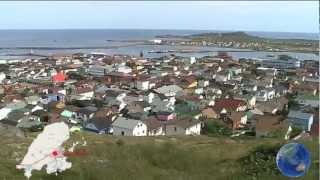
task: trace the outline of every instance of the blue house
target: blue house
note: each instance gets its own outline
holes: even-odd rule
[[[44,100],[45,98],[48,102],[63,101],[64,101],[65,97],[65,95],[60,93],[55,93],[57,94],[48,94],[44,96]]]
[[[306,131],[310,131],[311,127],[313,123],[313,114],[309,113],[305,113],[298,111],[292,111],[292,109],[289,113],[287,118],[289,123],[294,126],[299,127]]]

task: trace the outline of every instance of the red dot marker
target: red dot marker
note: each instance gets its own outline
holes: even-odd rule
[[[52,154],[54,157],[58,155],[58,150],[57,152],[56,150],[52,152]]]

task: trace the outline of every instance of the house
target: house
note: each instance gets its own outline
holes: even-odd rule
[[[169,136],[176,135],[200,135],[201,133],[201,123],[200,121],[186,118],[184,119],[176,119],[168,122],[165,127],[165,134]]]
[[[288,106],[288,99],[284,98],[286,97],[281,97],[279,98],[275,98],[269,101],[262,102],[258,102],[256,105],[256,109],[260,109],[259,110],[264,113],[275,114],[284,110],[287,110]]]
[[[118,136],[146,136],[147,134],[147,128],[146,124],[139,120],[128,119],[123,117],[118,117],[112,124],[113,131],[113,135]]]
[[[31,115],[27,115],[29,116],[25,116],[20,119],[19,120],[17,126],[18,128],[27,129],[40,127],[42,124],[42,122],[41,122],[39,117],[37,116]]]
[[[76,116],[75,116],[76,118],[81,120],[82,123],[86,124],[90,118],[91,119],[94,115],[94,114],[97,110],[97,108],[96,107],[88,106],[89,107],[85,107],[80,109],[76,112]]]
[[[285,95],[288,93],[288,88],[284,85],[279,84],[274,87],[275,89],[275,96],[278,97]]]
[[[231,79],[231,75],[230,72],[225,71],[221,71],[217,73],[213,76],[213,80],[214,78],[216,82],[226,82]]]
[[[99,77],[101,77],[112,71],[112,67],[110,66],[109,66],[93,65],[89,67],[88,70],[88,74]]]
[[[116,89],[109,89],[105,91],[104,96],[103,94],[104,101],[108,106],[112,106],[115,105],[119,107],[119,112],[123,109],[124,109],[127,104],[125,103],[124,98],[125,98],[127,93],[124,91]]]
[[[144,121],[142,121],[146,124],[147,128],[147,135],[150,136],[161,136],[165,135],[164,125],[163,122],[159,121],[156,117],[152,116],[150,117]]]
[[[263,76],[265,77],[259,79],[255,81],[255,85],[256,83],[258,87],[268,88],[272,88],[273,86],[273,77],[267,77]]]
[[[67,106],[66,106],[62,112],[60,114],[61,117],[67,119],[70,123],[75,124],[81,123],[80,122],[79,123],[80,119],[76,119],[77,115],[77,113],[81,108],[74,106],[69,105]]]
[[[62,103],[65,99],[65,95],[63,94],[58,93],[56,94],[47,94],[43,96],[40,100],[41,103],[44,104],[49,104],[51,102],[55,102],[62,101]]]
[[[85,129],[90,131],[95,132],[99,134],[107,134],[112,133],[112,129],[111,127],[112,121],[111,117],[105,117],[107,118],[101,117],[94,117],[90,119],[85,126]]]
[[[184,101],[191,111],[192,110],[198,110],[204,107],[205,105],[204,103],[206,102],[201,100],[203,99],[200,99],[198,96],[186,95],[180,98],[180,99]]]
[[[290,92],[296,93],[299,94],[305,94],[316,95],[319,91],[319,83],[304,83],[302,84],[295,84],[293,85],[289,88]]]
[[[129,67],[123,64],[118,64],[115,68],[116,72],[118,72],[127,74],[132,72],[132,68]]]
[[[25,108],[28,105],[23,101],[15,101],[13,102],[8,104],[4,107],[0,109],[0,120],[1,120],[7,117],[8,114],[9,116],[9,113],[15,110],[17,110]]]
[[[296,99],[297,102],[302,105],[306,106],[310,106],[315,108],[319,107],[319,96],[309,95],[298,95],[298,97]]]
[[[238,112],[237,111],[233,111],[229,114],[231,115],[226,115],[229,117],[227,117],[230,121],[229,126],[230,126],[232,130],[236,130],[241,128],[245,126],[247,123],[247,115],[246,113],[242,111]]]
[[[212,107],[207,107],[203,109],[201,113],[202,114],[202,118],[203,117],[206,119],[217,119],[219,116],[216,111],[214,111]]]
[[[275,90],[272,88],[266,88],[262,90],[259,90],[256,94],[256,100],[259,101],[267,101],[274,98],[275,96]]]
[[[139,90],[144,90],[142,91],[150,89],[150,81],[148,80],[149,78],[149,76],[145,76],[139,75],[141,76],[136,77],[134,82],[132,83],[134,83],[134,87],[138,89]]]
[[[3,82],[6,78],[6,74],[4,72],[0,72],[0,84],[4,83]]]
[[[256,137],[264,137],[272,135],[272,133],[276,132],[277,131],[283,131],[287,132],[289,127],[289,125],[288,123],[283,116],[279,115],[263,114],[265,115],[255,115],[255,125]]]
[[[241,100],[234,99],[228,98],[230,99],[220,99],[216,100],[212,108],[216,113],[220,115],[221,114],[226,114],[231,112],[232,111],[245,111],[247,107],[245,101]]]
[[[52,81],[55,83],[62,83],[66,80],[66,76],[63,71],[60,72],[52,76]]]
[[[90,100],[94,97],[94,93],[93,89],[94,89],[93,87],[87,84],[83,84],[83,85],[76,87],[75,92],[76,93],[71,96],[71,99],[80,100]]]
[[[158,88],[154,90],[157,93],[162,94],[168,97],[172,96],[181,95],[181,94],[183,91],[184,90],[180,87],[176,85],[170,85],[166,86],[163,86]]]
[[[28,103],[26,104],[37,105],[40,100],[40,97],[36,95],[32,96],[25,97],[25,101]]]
[[[148,103],[144,101],[134,101],[130,103],[126,106],[126,109],[128,109],[128,113],[146,112],[150,111],[151,109],[151,105]]]
[[[189,75],[191,76],[186,76],[182,77],[181,81],[179,85],[180,85],[184,88],[193,88],[197,86],[198,85],[197,82],[197,77],[193,75]]]
[[[290,110],[288,115],[287,118],[288,122],[292,125],[301,128],[306,131],[310,131],[313,123],[313,119],[314,115],[310,113],[305,113],[303,112]]]
[[[256,84],[252,84],[246,83],[247,84],[243,84],[241,88],[243,90],[249,92],[256,92],[258,90],[258,86]]]
[[[209,80],[201,79],[202,80],[198,80],[198,87],[202,87],[203,88],[209,86],[210,83]]]
[[[172,120],[176,118],[176,114],[172,112],[164,111],[160,111],[156,113],[156,116],[159,121],[168,121]]]
[[[237,94],[232,98],[245,101],[249,109],[250,108],[254,108],[256,105],[256,97],[255,95],[247,94],[243,95]]]

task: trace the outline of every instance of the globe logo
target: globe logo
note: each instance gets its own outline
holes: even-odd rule
[[[290,143],[283,146],[282,146],[277,154],[276,160],[277,166],[280,171],[284,176],[291,177],[299,177],[305,175],[305,174],[310,167],[311,163],[310,153],[309,152],[305,147],[303,144],[295,143]]]

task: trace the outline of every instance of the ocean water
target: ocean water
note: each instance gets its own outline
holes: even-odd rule
[[[88,53],[91,52],[102,52],[110,54],[120,54],[138,55],[142,50],[146,57],[158,57],[166,54],[151,54],[147,51],[156,50],[165,50],[188,49],[191,47],[173,46],[175,47],[169,46],[139,45],[139,42],[152,39],[159,35],[188,35],[209,32],[223,32],[221,31],[211,31],[189,30],[126,30],[122,29],[102,30],[86,30],[81,30],[0,30],[0,58],[12,59],[13,58],[24,58],[21,56],[12,56],[15,54],[22,54],[29,53],[31,49],[37,54],[49,55],[54,54],[60,54],[80,52]],[[318,39],[318,34],[302,33],[288,33],[266,32],[246,32],[249,34],[262,37],[277,38],[312,39]],[[251,53],[245,52],[231,52],[231,54],[238,58],[243,57],[258,57],[268,53],[258,52]],[[319,57],[313,54],[298,53],[290,54],[301,59],[318,59]],[[213,55],[216,53],[198,53],[178,54],[176,55],[189,56],[196,56]],[[207,47],[201,47],[200,50],[206,50],[217,51],[222,48]]]

